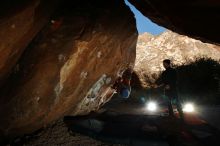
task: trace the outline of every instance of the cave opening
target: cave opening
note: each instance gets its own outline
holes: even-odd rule
[[[174,122],[171,128],[163,122],[163,120],[154,118],[154,116],[161,113],[150,113],[146,110],[154,111],[159,107],[165,106],[159,102],[158,106],[155,101],[160,102],[160,98],[164,98],[163,90],[154,89],[150,87],[160,76],[163,70],[162,61],[168,58],[174,62],[173,66],[176,68],[179,78],[179,95],[181,98],[186,119],[187,120],[191,120],[192,124],[201,124],[199,119],[194,119],[193,114],[191,113],[188,116],[187,112],[196,112],[201,119],[205,119],[209,122],[217,132],[219,118],[215,118],[219,114],[218,110],[220,91],[220,60],[219,47],[212,44],[207,44],[183,35],[178,34],[152,23],[129,3],[128,1],[125,1],[135,15],[139,36],[137,44],[137,52],[136,61],[132,78],[132,91],[130,99],[122,99],[120,95],[114,96],[112,100],[103,107],[109,110],[101,116],[99,121],[89,121],[98,127],[102,127],[105,132],[100,135],[96,130],[95,135],[105,140],[114,141],[120,141],[118,137],[123,137],[128,141],[130,140],[137,145],[146,144],[152,145],[148,140],[149,139],[141,140],[141,136],[136,133],[137,128],[143,119],[150,122],[145,125],[151,136],[155,138],[153,133],[160,128],[152,124],[157,121],[157,123],[169,128],[165,130],[178,129],[178,124]],[[167,138],[165,143],[159,139],[156,140],[158,145],[162,145],[167,143],[170,145],[179,143],[179,141],[175,141],[176,137],[175,134]],[[126,136],[131,136],[137,134],[140,139],[127,139]],[[147,32],[151,35],[143,35],[143,32]],[[219,143],[214,139],[213,144]],[[213,112],[210,112],[209,108],[212,108]],[[75,129],[74,125],[70,128]],[[119,126],[122,130],[118,131]],[[195,131],[199,130],[194,127]],[[127,144],[130,142],[123,142]],[[143,117],[147,115],[149,117]],[[107,122],[109,119],[110,123]],[[104,125],[105,122],[106,128]],[[192,133],[199,136],[195,133]]]
[[[134,68],[135,76],[139,77],[141,81],[139,84],[146,88],[151,88],[152,84],[159,78],[164,68],[161,62],[165,59],[170,59],[172,62],[172,66],[177,69],[179,86],[179,93],[183,101],[190,100],[196,102],[211,104],[219,104],[220,102],[217,97],[219,96],[219,81],[219,64],[220,57],[219,50],[219,46],[202,42],[200,41],[184,35],[181,35],[172,31],[159,26],[146,17],[138,10],[127,0],[125,0],[126,5],[128,6],[133,13],[136,20],[136,26],[139,34],[136,49],[136,60]],[[194,64],[203,64],[203,67],[198,67],[201,71],[200,75],[201,79],[191,76],[194,73],[194,76],[199,73],[192,67]],[[183,73],[187,65],[191,69],[191,75],[189,75],[190,73]],[[143,95],[137,95],[143,100],[144,95],[150,97],[150,90]],[[186,78],[186,74],[187,74],[193,79],[190,80]],[[206,91],[204,87],[198,85],[202,85],[206,84]],[[191,83],[191,89],[189,88]],[[200,92],[199,89],[203,89]],[[209,62],[209,66],[207,65]]]

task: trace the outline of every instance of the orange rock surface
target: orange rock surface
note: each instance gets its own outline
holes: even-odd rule
[[[134,65],[136,51],[137,32],[133,15],[123,1],[111,0],[105,1],[99,0],[93,1],[87,0],[83,1],[78,0],[74,1],[62,1],[59,6],[50,18],[50,20],[31,42],[22,55],[17,63],[14,67],[12,72],[1,90],[0,105],[1,126],[0,127],[1,135],[8,137],[32,132],[53,121],[66,115],[75,115],[86,114],[91,111],[96,110],[104,103],[110,99],[114,91],[110,87],[118,76],[129,66]],[[21,21],[28,26],[32,24],[32,19],[25,19],[21,15]],[[33,8],[32,4],[25,6],[27,10]],[[24,16],[31,15],[29,11],[24,11]],[[24,40],[25,44],[29,43]],[[5,35],[10,35],[5,32]]]

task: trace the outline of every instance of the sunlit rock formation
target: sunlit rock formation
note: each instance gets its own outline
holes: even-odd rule
[[[136,53],[135,50],[137,38],[137,32],[135,24],[135,20],[132,13],[122,0],[97,0],[93,1],[87,0],[76,0],[72,1],[60,1],[59,5],[41,30],[31,42],[31,40],[37,32],[41,28],[45,21],[35,19],[31,17],[38,14],[33,10],[39,10],[35,7],[44,3],[43,1],[39,1],[26,5],[21,9],[2,20],[1,31],[1,36],[7,36],[1,45],[5,43],[12,44],[11,47],[0,46],[8,52],[16,53],[16,49],[21,51],[13,59],[11,66],[15,64],[8,78],[1,89],[0,102],[0,132],[0,136],[4,136],[9,137],[31,132],[53,121],[66,115],[86,114],[96,109],[110,99],[114,91],[110,87],[118,76],[128,67],[134,65],[135,57]],[[28,43],[30,43],[16,64],[15,63]],[[1,73],[8,72],[9,68],[5,71],[3,66],[0,70]],[[2,65],[10,65],[8,64],[1,61]],[[3,24],[8,21],[11,24]],[[12,36],[12,40],[6,39]],[[42,23],[38,25],[38,20]],[[25,26],[20,27],[21,23]],[[11,29],[7,31],[4,28]],[[17,30],[13,33],[11,30]],[[17,38],[18,42],[14,43]],[[36,25],[36,28],[31,28]]]
[[[136,57],[135,70],[143,77],[153,82],[164,69],[162,63],[163,59],[171,59],[174,65],[177,65],[188,64],[195,61],[196,59],[203,58],[210,58],[217,61],[220,60],[220,47],[218,46],[206,43],[202,43],[201,41],[190,38],[186,36],[180,35],[171,31],[167,31],[157,36],[154,36],[150,34],[146,33],[139,35],[137,46],[137,53]]]

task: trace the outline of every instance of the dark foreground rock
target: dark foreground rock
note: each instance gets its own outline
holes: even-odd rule
[[[106,1],[98,0],[93,1],[87,0],[78,0],[70,1],[66,0],[61,2],[43,28],[29,45],[17,63],[1,90],[0,101],[0,136],[11,137],[32,132],[65,115],[74,115],[87,114],[91,111],[96,110],[103,104],[110,99],[114,91],[110,87],[118,76],[128,67],[134,65],[136,50],[137,32],[135,24],[135,20],[131,11],[125,4],[123,0],[110,0]],[[28,18],[16,21],[24,21],[24,24],[32,20]],[[30,11],[24,11],[24,13],[30,13]],[[27,8],[28,9],[30,5],[25,5]],[[6,37],[9,34],[5,33]]]
[[[119,144],[114,144],[102,142],[75,132],[73,132],[69,130],[68,129],[62,120],[58,120],[60,121],[57,121],[46,128],[34,133],[31,135],[27,135],[21,138],[18,138],[11,142],[11,146],[24,146],[22,145],[29,146],[61,146],[59,145],[66,146],[123,146]]]
[[[137,9],[141,11],[145,16],[150,18],[154,22],[165,27],[181,34],[183,34],[206,41],[213,42],[219,44],[220,42],[219,34],[220,32],[219,25],[220,27],[220,1],[216,0],[201,0],[203,1],[196,0],[190,1],[192,0],[177,0],[179,1],[171,0],[167,1],[161,0],[129,0]]]

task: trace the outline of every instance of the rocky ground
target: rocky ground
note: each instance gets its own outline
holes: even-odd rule
[[[16,139],[11,145],[12,146],[123,146],[119,144],[114,144],[106,143],[99,141],[98,141],[87,136],[82,135],[78,133],[74,133],[74,132],[68,130],[68,129],[63,121],[64,120],[59,120],[50,126],[34,134],[25,136],[26,137]]]
[[[219,131],[216,129],[210,126],[204,121],[193,115],[186,115],[186,125],[181,123],[178,119],[170,119],[155,113],[152,115],[146,111],[145,106],[136,102],[132,99],[125,100],[115,96],[112,101],[111,101],[102,108],[100,112],[87,116],[70,117],[59,120],[49,126],[34,133],[15,140],[9,146],[126,146],[124,145],[138,146],[153,145],[162,146],[176,144],[183,146],[201,146],[201,144],[205,146],[216,143],[219,136]],[[90,125],[86,125],[86,121],[90,121]],[[100,127],[100,122],[104,122],[104,125]],[[204,110],[202,113],[206,112],[210,113],[209,110]],[[84,134],[84,135],[77,133],[76,130]],[[109,140],[109,144],[105,142]],[[94,139],[88,136],[96,138]],[[85,129],[81,127],[82,125]],[[103,141],[96,140],[98,139]]]

